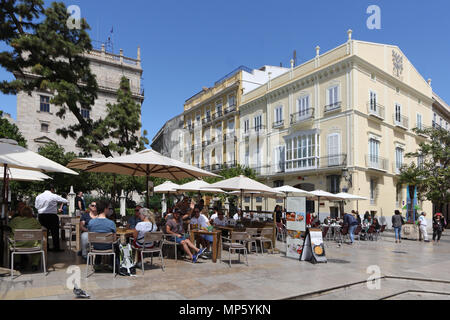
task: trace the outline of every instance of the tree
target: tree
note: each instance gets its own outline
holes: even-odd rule
[[[103,134],[106,138],[113,138],[115,142],[110,142],[109,146],[110,150],[114,151],[122,155],[123,153],[130,154],[130,151],[134,150],[139,151],[145,149],[145,144],[149,144],[149,140],[146,137],[147,132],[145,130],[143,138],[137,135],[141,128],[141,122],[140,118],[141,112],[141,106],[133,99],[130,87],[129,79],[122,77],[119,88],[117,92],[118,97],[116,104],[107,104],[107,112],[108,114],[104,120],[102,126],[104,131]]]
[[[415,128],[414,132],[428,137],[429,138],[419,144],[419,148],[416,152],[408,153],[405,157],[410,158],[419,159],[420,165],[416,166],[414,162],[408,166],[404,166],[401,170],[400,180],[402,184],[407,184],[411,186],[417,186],[419,197],[422,197],[434,203],[437,210],[442,211],[443,205],[450,202],[450,132],[442,128],[431,128],[419,129]],[[414,188],[410,188],[410,193],[414,192]],[[414,197],[414,194],[410,195],[411,199]]]
[[[26,140],[21,133],[19,129],[15,124],[11,123],[6,119],[2,117],[4,112],[0,110],[0,138],[11,139],[17,141],[19,145],[25,148],[27,148],[27,144]]]
[[[69,137],[76,140],[77,146],[82,149],[85,156],[90,156],[94,151],[99,152],[106,157],[112,157],[110,148],[116,149],[114,142],[103,144],[106,138],[102,119],[97,120],[85,119],[81,113],[81,109],[90,110],[94,104],[97,97],[98,85],[95,77],[91,72],[89,59],[84,54],[92,50],[91,40],[87,32],[91,28],[83,18],[79,22],[80,28],[71,28],[67,23],[71,18],[64,3],[60,2],[53,2],[49,8],[43,8],[43,0],[1,0],[0,13],[0,43],[3,42],[8,50],[0,52],[0,65],[16,76],[16,80],[0,82],[0,91],[6,94],[16,94],[21,91],[29,94],[36,89],[49,92],[53,96],[50,102],[60,108],[56,114],[62,119],[68,111],[75,116],[78,122],[66,128],[57,129],[57,133],[65,138]],[[131,130],[127,141],[132,141],[134,136]],[[129,144],[117,148],[130,148]]]

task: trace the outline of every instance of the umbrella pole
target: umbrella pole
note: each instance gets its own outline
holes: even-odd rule
[[[6,211],[7,197],[6,193],[7,193],[6,187],[7,181],[7,164],[4,164],[4,175],[2,191],[2,207],[1,218],[6,220],[7,218]]]
[[[147,208],[151,207],[148,205],[150,204],[149,201],[149,176],[147,173],[146,178],[146,206]]]

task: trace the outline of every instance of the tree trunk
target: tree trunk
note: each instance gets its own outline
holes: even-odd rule
[[[409,186],[410,203],[409,210],[409,218],[413,220],[411,221],[414,222],[416,221],[414,213],[414,196],[415,186]]]

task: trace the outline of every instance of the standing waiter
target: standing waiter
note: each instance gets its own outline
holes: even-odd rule
[[[35,207],[38,211],[39,214],[38,217],[40,223],[51,232],[52,236],[53,244],[53,251],[59,252],[63,250],[60,249],[59,232],[59,218],[57,214],[58,212],[58,203],[68,203],[67,200],[55,194],[54,186],[50,185],[48,190],[41,194],[36,197],[35,203]]]

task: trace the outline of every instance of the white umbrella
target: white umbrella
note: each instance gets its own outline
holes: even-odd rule
[[[177,194],[178,192],[177,187],[181,186],[170,181],[167,181],[162,184],[155,187],[154,189],[154,193],[173,194]]]
[[[45,172],[51,172],[64,173],[73,175],[77,175],[79,174],[59,164],[36,153],[19,146],[16,142],[12,140],[0,139],[0,164],[4,164],[4,170],[6,167]]]
[[[244,192],[261,192],[267,194],[276,195],[280,193],[271,188],[261,183],[242,175],[240,176],[221,181],[218,182],[210,185],[212,186],[210,187],[222,189],[226,191],[240,191],[241,195],[241,210],[242,208],[242,199]]]
[[[8,174],[9,180],[14,181],[43,181],[48,179],[52,179],[52,178],[39,171],[28,170],[12,168],[8,168]],[[2,167],[0,167],[0,179],[4,179],[4,172]]]
[[[90,172],[98,172],[137,176],[146,176],[147,180],[147,206],[149,206],[149,201],[148,184],[150,176],[177,180],[185,178],[210,177],[220,177],[217,175],[209,172],[173,159],[164,156],[153,150],[145,150],[138,153],[115,158],[93,159],[86,158],[76,159],[70,162],[68,168],[79,169]]]
[[[295,194],[299,196],[303,196],[305,197],[313,195],[311,193],[301,189],[296,188],[291,186],[286,185],[284,186],[273,189],[280,192],[283,192],[285,195],[284,206],[286,209],[286,199],[289,193],[290,194]]]
[[[211,187],[211,184],[208,183],[202,180],[194,180],[194,181],[184,184],[178,187],[177,190],[180,192],[189,192],[208,193],[224,193],[224,191],[220,189]]]
[[[352,200],[356,200],[357,202],[357,211],[359,211],[359,200],[368,200],[367,198],[351,194],[347,193],[340,193],[335,195],[338,196],[345,200],[352,201]]]
[[[7,172],[8,168],[12,168],[45,172],[55,172],[76,175],[79,174],[51,160],[18,145],[16,141],[8,139],[0,139],[0,165],[3,165],[3,190],[2,194],[3,199],[7,199]],[[5,208],[6,202],[3,200],[2,209],[2,217],[4,217],[6,212]]]
[[[334,194],[321,190],[316,190],[309,193],[313,195],[312,196],[308,198],[311,198],[318,201],[318,209],[317,213],[319,216],[320,210],[320,200],[321,198],[325,200],[332,201],[339,201],[343,200],[343,199]]]

